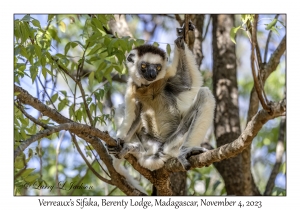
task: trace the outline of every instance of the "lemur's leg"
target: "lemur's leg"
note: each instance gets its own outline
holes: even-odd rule
[[[141,104],[137,102],[135,108],[135,116],[136,116],[131,125],[129,130],[123,139],[118,138],[118,146],[114,147],[112,147],[108,146],[108,150],[110,154],[115,154],[118,158],[122,158],[129,152],[133,152],[139,150],[137,149],[141,149],[142,146],[138,139],[134,137],[135,134],[139,127],[141,123],[141,118],[139,117],[141,110]],[[124,144],[121,143],[121,140],[125,141],[123,142]],[[126,120],[126,118],[122,120]]]
[[[201,87],[192,105],[188,110],[185,115],[182,119],[176,131],[173,135],[169,137],[164,146],[164,153],[169,154],[176,149],[179,150],[178,159],[187,171],[191,166],[187,159],[192,155],[201,153],[206,151],[206,149],[201,147],[200,146],[204,139],[207,131],[211,125],[213,120],[215,104],[215,100],[210,90],[206,87]]]

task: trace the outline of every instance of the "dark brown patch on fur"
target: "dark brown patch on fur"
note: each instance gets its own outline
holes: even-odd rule
[[[135,48],[138,52],[138,56],[140,57],[147,53],[157,54],[161,56],[163,59],[164,60],[166,59],[166,55],[165,51],[160,48],[156,47],[155,46],[146,44],[147,45],[142,45]]]

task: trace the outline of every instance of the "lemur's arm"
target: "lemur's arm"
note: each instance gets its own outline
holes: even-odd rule
[[[139,119],[139,114],[140,110],[138,109],[136,100],[134,96],[134,90],[135,86],[132,83],[131,79],[129,79],[125,95],[125,109],[123,121],[121,125],[118,129],[116,137],[125,141],[126,142],[130,141],[131,138],[134,133],[134,127],[133,129],[132,127],[133,123]],[[130,132],[131,136],[128,135]],[[136,127],[135,129],[137,129],[137,125]],[[138,124],[137,121],[136,124]]]

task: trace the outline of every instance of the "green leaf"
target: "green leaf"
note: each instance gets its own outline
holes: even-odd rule
[[[170,58],[171,48],[170,44],[167,44],[166,49],[168,55]]]
[[[40,23],[38,20],[34,19],[33,21],[32,19],[32,24],[36,27],[41,28]]]
[[[279,35],[279,33],[276,27],[274,25],[270,30],[276,34]]]
[[[69,42],[71,43],[71,47],[74,48],[78,46],[78,43],[76,42]]]
[[[88,56],[96,53],[102,48],[102,44],[100,42],[99,44],[95,45],[87,55]]]
[[[31,17],[30,16],[28,13],[27,15],[26,15],[20,20],[25,21],[29,22]]]
[[[236,27],[231,28],[230,33],[230,38],[233,43],[236,44],[235,38],[237,31],[242,27],[240,26]]]
[[[58,24],[60,30],[64,33],[65,33],[66,29],[66,24],[62,21],[61,20]]]
[[[39,45],[35,44],[34,46],[35,52],[40,60],[42,56],[41,53],[42,55],[41,50],[41,49]]]
[[[38,73],[38,69],[34,66],[31,66],[30,69],[30,73],[32,81],[32,85],[33,84]]]
[[[48,17],[47,22],[51,21],[55,16],[54,14],[49,14]]]
[[[156,47],[159,47],[159,43],[155,42],[152,44],[152,45]]]
[[[52,104],[53,103],[55,103],[58,97],[58,93],[57,93],[55,94],[51,97]]]
[[[64,49],[64,55],[68,55],[67,54],[69,50],[71,45],[70,43],[71,42],[67,43]]]
[[[94,150],[94,149],[91,145],[87,145],[86,147],[85,145],[85,150]]]
[[[26,177],[36,169],[34,168],[27,168],[22,174],[21,176],[24,178],[25,177]]]
[[[134,42],[136,47],[144,44],[145,42],[145,41],[141,39],[138,39]]]
[[[40,176],[39,174],[33,174],[35,175],[30,175],[23,179],[27,182],[30,183],[38,179]]]
[[[267,30],[271,30],[271,28],[275,26],[277,22],[277,18],[274,19],[267,25],[265,29]]]
[[[24,155],[23,157],[24,153],[23,152],[21,156],[17,156],[15,162],[14,166],[16,169],[20,169],[24,168],[25,164],[24,166]]]
[[[58,105],[58,110],[59,112],[67,105],[68,101],[67,99],[63,99]]]
[[[77,122],[78,120],[80,122],[82,118],[82,112],[79,108],[79,110],[77,110],[75,115],[76,115]]]
[[[97,104],[97,105],[101,113],[103,113],[103,105],[99,100]]]
[[[93,87],[94,79],[95,76],[93,75],[95,74],[94,71],[90,73],[88,78],[89,80],[89,86],[92,87]]]
[[[45,79],[46,79],[47,75],[47,72],[46,68],[43,67],[42,70],[42,74]]]
[[[23,138],[24,139],[28,138],[27,137],[26,133],[24,129],[22,129],[21,128],[20,133]]]

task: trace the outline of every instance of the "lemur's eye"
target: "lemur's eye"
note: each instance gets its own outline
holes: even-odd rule
[[[161,66],[157,66],[156,68],[159,72],[161,70]]]
[[[146,64],[142,64],[141,66],[143,69],[146,68]]]

